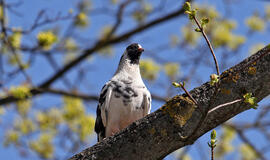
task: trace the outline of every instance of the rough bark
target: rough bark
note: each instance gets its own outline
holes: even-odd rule
[[[96,144],[73,156],[70,160],[89,159],[98,159],[107,160],[111,159],[118,160],[157,159],[161,159],[170,153],[178,149],[187,145],[193,144],[195,140],[212,129],[233,117],[246,110],[250,109],[250,105],[242,101],[227,105],[221,105],[238,99],[242,99],[245,93],[252,93],[260,101],[270,94],[270,44],[263,49],[235,66],[222,73],[219,84],[212,86],[208,82],[190,91],[191,94],[198,103],[196,106],[186,95],[178,95],[169,100],[161,108],[142,119],[134,123],[114,136],[107,138],[102,142]]]

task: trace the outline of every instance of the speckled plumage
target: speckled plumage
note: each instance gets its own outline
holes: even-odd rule
[[[150,113],[151,105],[151,97],[150,93],[145,86],[140,75],[139,62],[140,57],[143,50],[139,44],[135,43],[128,46],[125,51],[121,58],[119,63],[118,68],[111,80],[106,83],[102,89],[100,96],[96,114],[97,114],[95,126],[95,130],[98,135],[98,141],[100,141],[104,138],[113,135],[121,130],[125,128],[133,122],[144,117],[145,116]]]

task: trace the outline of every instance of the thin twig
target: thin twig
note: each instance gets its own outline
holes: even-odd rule
[[[185,88],[183,84],[181,82],[179,83],[181,87],[190,98],[197,106],[198,103],[197,102],[192,96]]]
[[[48,62],[51,66],[51,67],[55,69],[56,72],[59,68],[59,67],[56,61],[55,60],[54,58],[53,60],[52,54],[44,54],[44,55]],[[70,89],[71,88],[71,84],[67,78],[63,75],[62,79],[64,84],[66,85],[66,87]]]
[[[215,147],[211,146],[211,160],[214,160],[214,148]]]
[[[242,101],[244,99],[238,99],[236,100],[235,100],[231,102],[225,103],[217,106],[213,108],[209,111],[207,112],[209,113],[214,111],[222,107],[234,104],[235,103]]]
[[[217,59],[216,58],[214,51],[210,42],[206,34],[205,33],[203,28],[198,21],[196,17],[197,16],[193,16],[193,18],[200,30],[207,43],[213,57],[215,64],[217,72],[217,75],[220,75],[220,73]]]
[[[126,1],[121,4],[120,5],[118,10],[116,16],[117,17],[116,22],[109,33],[108,32],[107,38],[111,38],[111,37],[117,30],[121,24],[122,22],[122,18],[124,10],[128,5],[130,3],[135,1],[133,0],[128,0]]]
[[[46,11],[45,10],[41,10],[36,17],[33,24],[31,25],[29,29],[19,31],[22,33],[20,34],[28,34],[32,32],[36,29],[45,25],[46,25],[57,22],[65,20],[69,20],[69,19],[73,18],[72,14],[68,14],[63,16],[62,17],[60,11],[55,17],[51,18],[45,17],[46,15],[45,16]],[[12,28],[5,27],[7,31],[11,31],[12,33]]]
[[[4,0],[2,0],[0,1],[0,5],[1,5],[3,9],[2,14],[3,14],[1,20],[0,18],[1,25],[1,29],[4,36],[3,41],[3,43],[7,45],[7,47],[9,47],[11,51],[11,52],[13,55],[17,64],[18,64],[20,70],[25,77],[27,81],[31,83],[31,79],[25,71],[23,65],[20,60],[16,52],[16,50],[12,45],[9,39],[8,38],[7,31],[6,33],[6,28],[5,23],[6,25],[5,16],[5,4]]]

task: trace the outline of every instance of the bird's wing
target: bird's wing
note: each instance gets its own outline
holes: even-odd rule
[[[99,99],[99,103],[97,107],[96,114],[95,130],[98,135],[98,141],[103,140],[101,139],[105,138],[105,132],[107,117],[107,112],[109,105],[110,100],[111,98],[112,88],[110,84],[110,82],[109,82],[105,84],[102,89],[101,92]]]
[[[151,107],[151,101],[152,101],[150,92],[147,90],[146,91],[144,95],[143,94],[144,98],[143,96],[143,101],[142,105],[145,105],[143,106],[144,110],[144,114],[143,112],[144,116],[145,116],[150,113]]]
[[[108,84],[106,89],[104,91],[104,101],[101,106],[101,114],[103,125],[106,127],[108,116],[108,110],[110,103],[112,91],[112,88],[110,84]]]

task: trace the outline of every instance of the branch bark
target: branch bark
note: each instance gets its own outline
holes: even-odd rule
[[[211,86],[208,82],[190,91],[191,96],[198,102],[198,106],[186,95],[178,95],[169,100],[161,108],[142,119],[131,124],[131,125],[114,136],[109,137],[89,148],[73,156],[70,160],[93,159],[100,159],[105,160],[114,159],[121,160],[127,159],[131,160],[140,159],[161,159],[170,153],[184,146],[193,144],[200,136],[231,118],[246,110],[250,109],[250,105],[241,101],[228,105],[221,105],[243,97],[244,93],[252,93],[260,101],[270,94],[270,44],[263,49],[235,66],[222,73],[219,85]],[[252,72],[250,71],[252,66]],[[217,106],[223,106],[215,108]]]

